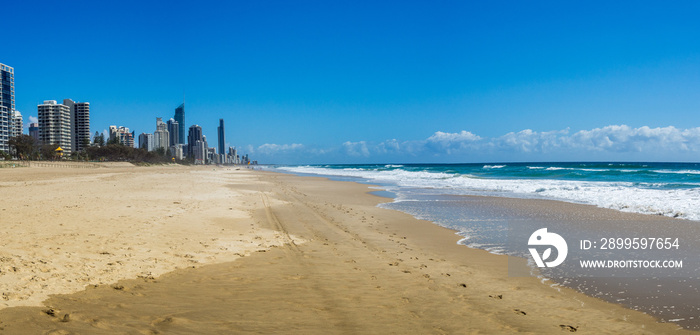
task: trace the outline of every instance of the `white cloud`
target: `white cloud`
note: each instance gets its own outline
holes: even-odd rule
[[[291,144],[269,144],[265,143],[267,144],[260,145],[255,152],[263,154],[270,155],[283,152],[286,153],[293,151],[298,151],[304,148],[304,145],[295,143]]]
[[[365,141],[353,142],[348,141],[343,144],[343,148],[346,154],[352,156],[360,156],[369,157],[370,153]]]
[[[634,128],[624,125],[614,125],[590,130],[583,130],[576,133],[566,140],[571,148],[592,150],[599,151],[622,152],[647,152],[652,153],[659,150],[664,151],[680,152],[695,151],[700,150],[700,128],[692,128],[683,130],[670,126],[666,127],[652,128],[645,126],[638,128]]]
[[[459,133],[447,133],[439,131],[436,132],[426,140],[430,142],[443,143],[468,142],[472,142],[477,141],[481,139],[481,137],[470,132],[463,130]]]
[[[672,126],[652,128],[646,126],[635,128],[624,125],[611,125],[605,127],[572,132],[568,129],[548,131],[536,131],[529,129],[509,133],[495,137],[484,137],[465,130],[453,133],[438,131],[423,140],[404,140],[392,139],[379,142],[357,141],[346,141],[339,146],[311,147],[300,144],[264,144],[256,148],[250,146],[249,152],[267,156],[271,159],[288,160],[306,163],[309,159],[318,163],[341,162],[355,162],[414,161],[418,162],[441,161],[465,162],[477,161],[536,160],[668,160],[672,161],[687,160],[696,160],[700,155],[700,128],[679,129]]]
[[[561,139],[567,135],[569,131],[568,129],[558,131],[540,132],[533,131],[529,128],[516,133],[512,132],[495,139],[490,140],[488,145],[501,150],[527,153],[534,152],[550,152],[561,148],[562,144]]]
[[[464,130],[458,133],[449,133],[438,131],[436,132],[426,140],[424,142],[426,149],[434,154],[437,154],[443,152],[449,154],[456,152],[478,148],[481,144],[480,142],[483,138],[468,131]],[[420,149],[420,145],[418,148],[412,148],[412,151],[416,151],[416,149]]]
[[[425,141],[427,147],[432,149],[441,148],[443,154],[452,154],[474,152],[514,152],[528,154],[565,153],[575,151],[581,153],[589,152],[628,153],[644,153],[652,155],[662,152],[700,152],[700,128],[680,129],[671,126],[652,128],[645,126],[637,128],[633,128],[626,125],[611,125],[605,127],[579,131],[571,134],[569,129],[541,132],[526,129],[518,132],[512,132],[496,138],[483,138],[465,131],[458,133],[449,133],[437,132]],[[439,142],[440,146],[431,145]]]
[[[29,116],[28,119],[30,123],[38,123],[38,118],[33,116]]]
[[[377,147],[377,152],[383,154],[393,153],[397,153],[401,151],[401,144],[398,140],[394,139],[390,139],[392,140],[387,140],[378,144]]]

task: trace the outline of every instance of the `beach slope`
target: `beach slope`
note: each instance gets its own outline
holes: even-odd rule
[[[72,292],[57,292],[38,305],[0,309],[0,326],[6,334],[48,333],[105,334],[121,333],[166,334],[291,333],[306,334],[349,333],[389,334],[396,333],[510,333],[514,332],[558,334],[572,332],[588,334],[613,333],[657,334],[689,333],[672,324],[660,324],[648,315],[595,299],[565,288],[553,288],[536,278],[512,278],[507,275],[507,258],[456,244],[459,238],[453,231],[414,218],[406,214],[376,207],[378,203],[390,200],[370,195],[367,185],[247,170],[175,167],[171,168],[137,168],[127,171],[100,169],[79,175],[85,186],[108,190],[123,183],[131,186],[115,189],[123,204],[101,204],[100,211],[86,205],[60,213],[71,217],[71,228],[80,232],[91,232],[96,236],[70,240],[61,248],[72,248],[71,258],[95,257],[94,253],[129,254],[125,250],[147,248],[149,244],[180,248],[166,254],[160,249],[157,263],[166,262],[171,272],[145,274],[136,270],[114,271],[115,276],[100,279],[98,283],[87,281],[86,289],[71,287]],[[20,226],[3,218],[6,235],[22,235],[26,245],[54,249],[53,240],[39,240],[39,228],[32,234],[23,232],[39,218],[26,218]],[[121,241],[123,250],[104,249],[101,245],[114,237],[109,228],[119,222],[140,231]],[[184,186],[175,184],[163,192],[156,187],[144,188],[142,182],[178,180],[186,176],[194,176],[202,182]],[[19,218],[32,212],[21,197],[2,208]],[[71,171],[41,180],[24,180],[38,190],[56,186],[55,179],[71,175]],[[161,205],[169,204],[166,216],[152,214],[147,197],[158,198]],[[21,181],[2,179],[0,191],[22,192]],[[242,244],[211,253],[203,252],[219,241],[238,241]],[[49,203],[53,199],[48,192],[34,192],[32,203]],[[62,192],[61,197],[86,197],[82,189]],[[155,258],[142,257],[141,267],[157,268]],[[107,261],[91,263],[99,273],[110,266]],[[106,216],[125,215],[105,225]],[[187,253],[199,262],[187,262]],[[49,282],[49,287],[63,282]]]

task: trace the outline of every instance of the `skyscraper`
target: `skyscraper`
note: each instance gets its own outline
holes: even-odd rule
[[[47,100],[38,107],[39,141],[43,144],[59,145],[64,151],[67,154],[72,152],[72,138],[71,115],[69,107],[58,103],[54,100]]]
[[[90,142],[90,102],[75,102],[70,99],[64,99],[62,104],[69,107],[71,116],[72,138],[72,146],[76,152],[84,149],[86,144]]]
[[[153,151],[154,149],[154,138],[153,134],[149,133],[143,133],[139,135],[139,148],[142,148],[147,150],[148,151]]]
[[[162,118],[157,116],[156,127],[157,128],[154,134],[154,149],[162,148],[167,151],[170,145],[170,135],[168,131],[166,123],[162,122]]]
[[[220,118],[219,123],[219,127],[217,128],[218,132],[218,154],[225,154],[225,139],[224,124],[224,120]]]
[[[15,108],[14,74],[14,69],[4,64],[0,63],[0,150],[7,152],[9,151],[9,147],[8,143],[10,136],[11,126],[10,126]]]
[[[9,136],[14,137],[19,136],[23,134],[23,118],[20,112],[16,110],[15,110],[10,113],[10,116],[11,114],[9,127],[10,129]]]
[[[4,64],[0,63],[0,106],[4,106],[10,111],[15,110],[15,103],[14,80],[14,69]]]
[[[180,106],[175,109],[174,121],[178,122],[179,128],[179,138],[178,143],[180,144],[184,144],[185,142],[185,106],[184,101]]]
[[[39,144],[39,127],[38,123],[30,123],[29,125],[28,132],[29,130],[29,135],[33,137],[37,144],[38,142]]]
[[[171,146],[179,144],[181,144],[179,135],[180,133],[179,127],[179,123],[172,118],[167,122],[167,129],[169,133],[170,143]]]
[[[203,146],[204,142],[204,141],[201,127],[197,125],[193,125],[189,128],[188,139],[188,145],[187,154],[190,156],[194,156],[194,148],[197,144],[198,141],[201,141]]]
[[[38,120],[39,136],[39,140],[41,144],[55,144],[60,146],[66,154],[83,150],[90,142],[90,102],[75,102],[70,99],[64,99],[63,104],[59,104],[54,100],[45,100],[43,105],[38,105],[39,116]]]
[[[10,136],[10,111],[4,106],[0,105],[0,151],[9,152],[9,143],[8,143]]]

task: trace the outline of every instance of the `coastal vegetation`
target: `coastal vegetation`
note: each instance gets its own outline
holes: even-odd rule
[[[32,136],[24,134],[19,136],[13,137],[9,139],[10,153],[0,152],[1,158],[8,160],[12,159],[23,160],[56,160],[93,161],[123,161],[135,163],[161,164],[166,163],[176,163],[187,164],[187,161],[175,160],[172,156],[169,151],[162,148],[152,151],[148,151],[142,148],[135,148],[123,145],[119,141],[111,140],[105,143],[103,135],[95,136],[95,140],[91,145],[87,139],[83,150],[71,153],[70,155],[63,155],[59,149],[59,145],[43,145],[38,143]]]

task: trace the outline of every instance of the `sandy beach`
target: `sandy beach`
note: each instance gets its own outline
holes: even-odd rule
[[[183,334],[278,333],[315,334],[338,333],[401,334],[414,333],[447,334],[459,333],[482,334],[522,333],[647,334],[690,333],[673,324],[660,324],[651,316],[560,287],[552,287],[533,277],[508,277],[508,258],[456,244],[460,237],[451,230],[376,205],[391,200],[372,195],[367,185],[235,168],[204,167],[108,165],[87,169],[42,167],[0,169],[1,216],[0,283],[0,334]]]

